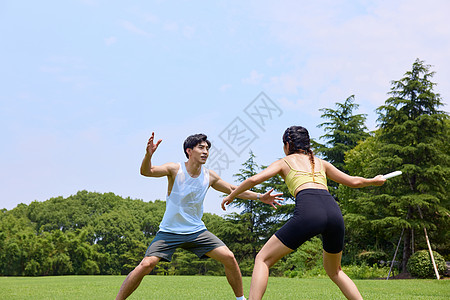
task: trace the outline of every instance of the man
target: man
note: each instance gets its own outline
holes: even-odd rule
[[[211,143],[207,140],[207,136],[203,134],[190,135],[184,142],[184,151],[189,161],[182,163],[167,163],[160,166],[153,166],[151,162],[152,156],[162,141],[154,142],[154,132],[147,143],[146,153],[140,171],[143,176],[152,177],[158,177],[167,176],[168,182],[168,191],[166,201],[166,210],[158,232],[147,250],[144,258],[141,262],[125,279],[120,289],[116,299],[125,299],[138,287],[144,276],[150,273],[160,260],[170,261],[175,250],[180,247],[190,251],[200,257],[207,256],[221,262],[224,266],[227,279],[232,288],[237,300],[244,300],[242,278],[240,270],[234,255],[223,242],[207,230],[202,220],[203,210],[203,203],[207,190],[210,186],[219,191],[229,194],[237,187],[224,181],[213,171],[203,167],[207,160]],[[237,197],[252,200],[259,200],[274,207],[279,204],[276,200],[281,194],[271,195],[272,190],[262,195],[249,191],[242,193]]]

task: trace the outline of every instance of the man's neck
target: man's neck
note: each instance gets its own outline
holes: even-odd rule
[[[193,160],[188,160],[185,164],[187,172],[188,172],[190,176],[195,178],[199,176],[201,172],[202,164],[197,162],[191,161]]]

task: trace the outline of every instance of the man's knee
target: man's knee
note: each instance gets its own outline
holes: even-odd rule
[[[221,249],[220,257],[217,257],[218,260],[222,262],[225,266],[233,266],[237,265],[237,262],[234,255],[232,251],[227,248],[225,249]]]
[[[141,270],[147,274],[150,273],[157,264],[159,262],[160,258],[152,256],[150,257],[146,257],[142,260],[138,266]]]

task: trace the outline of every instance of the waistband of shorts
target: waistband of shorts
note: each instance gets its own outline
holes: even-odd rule
[[[200,234],[208,230],[204,228],[198,231],[186,233],[177,233],[171,232],[160,230],[159,229],[157,233],[165,234],[169,235],[180,236],[185,236],[197,234]]]
[[[328,190],[323,189],[307,188],[302,190],[297,193],[296,198],[302,195],[308,194],[321,195],[331,195]]]

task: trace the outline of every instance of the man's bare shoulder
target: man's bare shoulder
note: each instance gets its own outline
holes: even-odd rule
[[[220,177],[215,171],[211,169],[207,169],[208,172],[211,179],[217,180],[221,178]]]
[[[170,162],[163,164],[164,165],[168,167],[168,168],[175,169],[175,168],[178,169],[180,165],[180,163]]]
[[[163,166],[172,174],[170,175],[176,175],[180,167],[180,163],[170,162],[169,162],[162,165]]]

